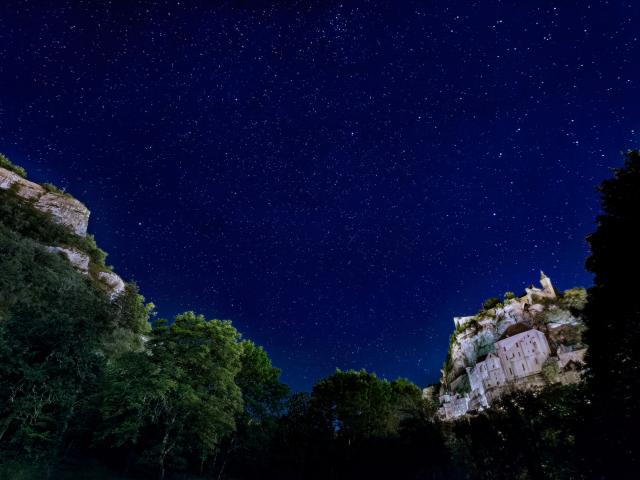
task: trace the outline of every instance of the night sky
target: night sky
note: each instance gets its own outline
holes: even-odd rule
[[[0,151],[28,170],[31,180],[56,183],[87,204],[92,211],[90,227],[118,274],[137,282],[163,318],[191,309],[213,318],[231,319],[242,333],[265,347],[293,389],[305,389],[337,368],[365,368],[387,378],[406,376],[421,386],[437,380],[455,316],[475,313],[483,299],[536,282],[542,268],[560,290],[592,283],[583,263],[588,253],[585,237],[592,230],[599,207],[595,186],[623,161],[619,151],[640,146],[639,2],[532,1],[508,2],[277,2],[285,5],[271,7],[265,2],[184,2],[6,1],[0,5]]]

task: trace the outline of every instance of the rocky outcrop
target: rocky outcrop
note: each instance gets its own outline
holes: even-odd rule
[[[121,277],[112,272],[102,271],[98,273],[98,279],[106,286],[111,299],[114,299],[124,292],[125,284]]]
[[[67,195],[50,191],[38,184],[25,179],[15,173],[0,167],[0,188],[5,189],[14,188],[17,194],[21,197],[32,202],[35,208],[41,211],[50,213],[55,222],[66,226],[77,235],[86,236],[90,212],[84,204],[77,200]]]
[[[0,189],[13,189],[17,195],[33,205],[38,210],[49,213],[53,221],[69,228],[71,232],[79,236],[86,236],[90,211],[79,201],[68,195],[27,180],[19,175],[0,166]],[[77,271],[92,278],[113,300],[125,291],[125,283],[120,276],[110,271],[98,271],[101,267],[90,269],[91,260],[88,254],[81,251],[63,246],[52,245],[44,247],[47,251],[64,255],[73,267]]]
[[[52,253],[58,253],[63,254],[73,267],[77,271],[85,275],[90,275],[89,270],[90,259],[88,255],[83,252],[74,249],[56,246],[47,246],[46,250]],[[90,274],[96,280],[97,280],[112,300],[118,297],[125,290],[125,283],[120,276],[113,272],[107,271],[100,271],[96,274]]]
[[[90,260],[88,255],[82,252],[72,249],[56,246],[46,246],[47,251],[54,253],[62,253],[76,270],[84,274],[88,274]]]

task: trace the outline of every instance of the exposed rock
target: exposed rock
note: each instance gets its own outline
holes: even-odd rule
[[[116,274],[112,272],[102,271],[98,273],[98,278],[108,289],[111,299],[115,299],[117,297],[123,292],[125,288],[125,284],[121,277]]]
[[[89,262],[89,256],[82,252],[72,249],[62,247],[54,246],[46,247],[47,251],[55,253],[59,252],[63,253],[75,269],[84,274],[88,274]]]
[[[44,187],[36,183],[26,180],[15,173],[0,167],[0,188],[4,189],[8,189],[12,187],[16,188],[16,193],[21,197],[27,200],[33,201],[35,208],[41,211],[51,213],[54,222],[67,226],[76,234],[82,236],[86,235],[90,211],[79,201],[69,196],[62,194],[47,191]]]
[[[0,167],[0,189],[14,189],[17,195],[30,203],[38,210],[49,213],[54,221],[69,228],[75,234],[81,236],[86,235],[90,211],[81,202],[66,194],[52,191],[34,182],[29,181],[10,170]],[[89,271],[90,258],[86,253],[73,249],[60,246],[45,246],[46,250],[53,253],[62,253],[76,270],[82,274],[91,275],[92,279],[100,283],[113,301],[125,291],[125,283],[120,276],[112,272],[106,271],[100,271],[96,274]]]

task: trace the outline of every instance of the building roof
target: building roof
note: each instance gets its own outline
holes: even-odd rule
[[[529,326],[521,322],[520,322],[513,325],[511,325],[505,330],[503,334],[500,338],[499,341],[519,334],[527,331],[531,329]]]
[[[512,348],[513,344],[524,338],[529,334],[534,334],[537,336],[545,334],[536,329],[532,328],[507,338],[500,340],[495,344],[497,349],[500,346],[506,348]]]

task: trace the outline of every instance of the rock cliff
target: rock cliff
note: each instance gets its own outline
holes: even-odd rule
[[[54,221],[71,229],[77,235],[86,236],[90,212],[85,205],[76,199],[66,194],[48,191],[45,187],[34,182],[29,181],[15,173],[0,167],[0,188],[5,189],[13,188],[19,196],[33,203],[34,207],[41,211],[50,213]]]
[[[60,192],[52,186],[43,185],[27,180],[21,176],[7,169],[0,167],[0,189],[11,190],[19,197],[39,211],[47,213],[54,222],[67,227],[70,232],[80,237],[86,237],[90,212],[84,204],[66,193]],[[87,251],[82,251],[67,245],[42,245],[48,252],[62,254],[78,272],[91,277],[101,289],[113,300],[125,290],[125,282],[116,274],[102,264],[96,267]]]

